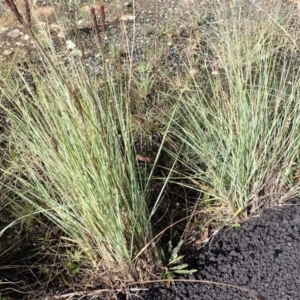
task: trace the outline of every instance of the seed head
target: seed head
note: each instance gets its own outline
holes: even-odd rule
[[[90,8],[90,11],[93,16],[94,14],[95,16],[95,10],[93,6]]]
[[[107,26],[105,22],[105,10],[104,5],[101,4],[100,6],[100,10],[102,22],[102,25],[104,32],[107,28]]]

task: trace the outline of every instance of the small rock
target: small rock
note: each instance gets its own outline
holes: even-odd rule
[[[8,28],[6,27],[1,27],[0,30],[0,34],[1,34],[8,30]]]
[[[133,15],[123,15],[118,19],[121,21],[133,21],[135,18],[135,16]]]
[[[127,8],[131,7],[132,5],[132,3],[131,3],[127,1],[128,2],[125,2],[123,6]]]
[[[8,49],[3,52],[3,53],[5,56],[9,56],[9,55],[13,54],[13,50]]]
[[[78,26],[82,26],[82,25],[84,22],[82,19],[80,20],[78,20],[77,24]]]
[[[63,32],[59,32],[57,35],[58,38],[64,39],[65,38],[65,34]]]
[[[76,49],[75,48],[72,52],[71,50],[71,55],[75,56],[73,57],[79,56],[77,57],[82,57],[82,52],[80,50]]]
[[[15,29],[13,30],[7,34],[9,37],[15,38],[19,36],[20,34],[21,36],[21,31],[19,29]]]
[[[21,38],[26,41],[30,38],[30,36],[26,34],[27,35],[25,35]]]
[[[67,49],[72,50],[73,50],[77,47],[76,46],[71,40],[67,40],[66,43]]]

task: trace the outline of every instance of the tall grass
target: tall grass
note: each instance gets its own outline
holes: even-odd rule
[[[183,93],[179,102],[179,120],[175,126],[175,130],[187,149],[183,154],[183,161],[190,175],[190,179],[194,186],[205,193],[210,205],[216,205],[229,217],[237,215],[248,208],[253,212],[269,203],[277,203],[299,194],[299,184],[292,177],[299,168],[300,133],[299,129],[300,111],[299,95],[300,91],[299,70],[298,63],[294,56],[297,50],[298,34],[298,25],[292,22],[289,13],[279,5],[260,8],[250,2],[243,8],[235,6],[230,9],[226,4],[220,9],[216,10],[216,21],[208,35],[206,48],[199,53],[197,59],[204,68],[201,81],[194,75],[188,91]],[[223,18],[227,13],[229,18]]]
[[[48,29],[40,24],[38,16],[32,11],[32,18],[37,25],[33,28],[27,28],[38,46],[40,57],[39,63],[24,62],[25,73],[15,65],[13,69],[6,72],[5,68],[1,68],[0,105],[10,121],[9,132],[11,151],[10,169],[3,168],[4,173],[18,184],[8,187],[23,201],[11,201],[15,214],[19,210],[19,219],[12,223],[8,227],[30,215],[44,215],[60,228],[63,233],[62,240],[69,244],[72,251],[66,252],[59,256],[74,273],[78,273],[80,267],[93,270],[97,278],[99,270],[105,270],[105,277],[100,283],[106,282],[110,287],[116,280],[127,281],[148,279],[152,276],[153,268],[161,263],[153,261],[160,256],[152,230],[151,220],[159,206],[168,179],[168,175],[156,199],[151,198],[151,207],[147,201],[149,197],[147,191],[163,145],[166,140],[170,123],[159,120],[159,108],[154,109],[156,102],[165,101],[161,96],[154,95],[152,106],[146,103],[147,96],[154,87],[158,74],[152,74],[153,64],[149,52],[137,67],[133,68],[130,50],[127,65],[121,65],[121,59],[106,49],[99,37],[100,58],[102,65],[102,76],[95,78],[85,66],[86,61],[71,41],[64,41],[71,46],[67,64],[63,63],[56,51]],[[149,144],[149,148],[153,147],[152,135],[159,130],[158,141],[154,153],[145,153],[143,144]],[[124,48],[129,49],[129,42],[126,38]],[[106,60],[110,65],[109,69],[106,64]],[[78,45],[84,41],[78,40]]]
[[[118,81],[119,78],[107,73],[107,82],[92,79],[85,71],[79,62],[70,65],[68,69],[57,64],[46,64],[39,71],[35,65],[28,71],[33,77],[34,87],[30,86],[28,79],[22,77],[21,81],[25,84],[25,90],[21,91],[17,84],[5,78],[1,87],[3,106],[11,122],[10,134],[14,147],[14,152],[18,158],[19,175],[18,179],[19,189],[15,192],[36,211],[41,212],[61,228],[66,235],[65,239],[77,246],[83,262],[94,267],[102,262],[104,268],[112,272],[117,272],[120,278],[132,280],[135,275],[131,260],[152,238],[151,226],[146,201],[145,190],[148,178],[141,178],[140,167],[136,157],[130,107],[130,99],[125,89],[126,83]],[[151,260],[151,254],[147,257]],[[53,61],[58,58],[52,57]]]

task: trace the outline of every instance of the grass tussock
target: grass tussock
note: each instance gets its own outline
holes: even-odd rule
[[[180,98],[179,115],[175,130],[185,146],[183,162],[186,166],[193,185],[205,193],[209,203],[220,208],[227,217],[237,216],[243,211],[247,216],[247,209],[251,208],[252,213],[269,203],[280,203],[289,198],[299,194],[299,185],[293,176],[298,171],[299,161],[299,68],[296,64],[298,33],[298,24],[292,23],[290,15],[283,13],[281,8],[272,6],[261,8],[254,5],[243,11],[238,7],[229,11],[230,17],[226,19],[222,18],[222,13],[216,17],[219,21],[215,28],[210,32],[205,49],[201,50],[198,56],[205,74],[200,82],[195,74],[191,86]]]
[[[18,178],[19,189],[15,191],[35,212],[42,213],[66,233],[66,239],[77,247],[84,263],[96,268],[101,260],[101,267],[117,273],[120,277],[131,281],[138,278],[131,260],[152,238],[151,225],[146,201],[145,188],[148,178],[140,178],[139,166],[134,145],[133,125],[128,97],[121,84],[117,85],[113,77],[107,74],[109,82],[96,81],[92,83],[82,67],[70,69],[67,76],[65,69],[57,70],[46,64],[48,71],[40,73],[31,69],[33,87],[22,77],[26,90],[21,92],[18,86],[11,86],[9,81],[5,81],[7,85],[3,90],[4,97],[9,106],[6,111],[11,123],[10,137],[14,146],[14,155],[18,157],[17,167],[22,177]],[[7,174],[12,173],[12,169],[5,170]],[[146,272],[146,273],[152,270],[149,265]]]

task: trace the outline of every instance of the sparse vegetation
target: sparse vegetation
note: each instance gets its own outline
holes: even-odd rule
[[[36,247],[29,255],[33,266],[34,257],[40,258],[34,272],[40,273],[41,284],[49,294],[53,286],[65,286],[74,291],[99,286],[113,290],[159,278],[173,280],[176,274],[186,274],[195,271],[182,261],[185,242],[195,228],[203,228],[202,237],[191,246],[200,246],[207,239],[209,222],[216,228],[225,224],[234,226],[265,207],[278,204],[299,195],[300,134],[299,127],[300,116],[299,38],[299,23],[286,11],[294,7],[270,4],[261,7],[249,1],[242,10],[240,5],[217,4],[212,8],[213,18],[191,14],[191,24],[180,34],[169,24],[158,28],[157,40],[142,53],[138,63],[133,63],[133,53],[124,30],[124,45],[106,45],[97,26],[96,11],[92,10],[94,35],[97,40],[101,73],[96,77],[89,69],[81,52],[69,52],[68,63],[63,63],[57,53],[49,31],[26,26],[39,46],[39,62],[28,60],[0,67],[1,145],[1,164],[0,208],[8,217],[0,231],[0,237],[11,238],[13,227],[20,226],[31,234],[36,234],[36,227],[43,226]],[[169,70],[166,52],[180,52],[177,70]],[[104,9],[101,5],[102,27],[110,34],[105,22]],[[8,252],[0,247],[0,258]],[[146,34],[155,36],[155,28]],[[167,41],[162,40],[167,31]],[[23,292],[27,287],[18,287]]]

